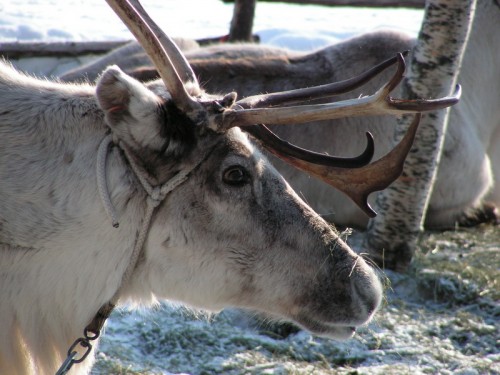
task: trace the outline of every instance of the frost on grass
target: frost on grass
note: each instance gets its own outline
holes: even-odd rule
[[[428,233],[423,237],[409,273],[405,275],[386,272],[388,282],[385,303],[372,323],[360,330],[353,339],[343,342],[315,337],[289,324],[272,323],[241,311],[229,310],[212,317],[200,316],[186,310],[163,306],[151,312],[116,311],[109,320],[92,374],[275,374],[399,374],[500,374],[500,231],[498,227],[484,226],[473,230],[460,230],[442,233]],[[350,239],[355,247],[356,235]]]

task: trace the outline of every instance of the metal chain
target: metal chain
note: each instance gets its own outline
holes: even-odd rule
[[[113,310],[120,294],[122,286],[129,278],[135,268],[144,244],[148,231],[154,210],[165,198],[168,194],[187,179],[190,173],[200,165],[205,160],[215,147],[211,147],[196,164],[193,164],[190,168],[180,171],[164,184],[153,187],[147,182],[146,174],[135,162],[127,146],[120,141],[118,145],[122,148],[131,167],[147,194],[147,207],[144,219],[137,237],[129,264],[122,277],[122,281],[120,286],[111,299],[101,307],[88,325],[84,328],[84,337],[77,338],[68,351],[67,357],[55,375],[65,375],[75,363],[79,363],[85,360],[90,353],[92,348],[91,341],[98,339],[102,328],[105,322]],[[106,136],[101,143],[98,158],[98,165],[103,164],[97,167],[97,175],[103,174],[98,179],[103,180],[97,183],[101,198],[105,204],[106,211],[112,219],[114,227],[118,227],[118,222],[108,195],[109,195],[105,182],[105,171],[106,157],[108,146],[112,141],[110,136]],[[78,353],[75,349],[79,346],[86,350],[80,357],[75,359]]]
[[[96,340],[99,336],[100,332],[95,332],[91,331],[86,327],[84,331],[84,336],[77,339],[75,341],[68,350],[67,357],[61,366],[58,370],[55,375],[64,375],[68,373],[68,372],[74,364],[83,362],[87,357],[90,353],[92,349],[91,341]],[[76,357],[79,352],[75,349],[79,346],[85,350],[78,359],[78,357]]]

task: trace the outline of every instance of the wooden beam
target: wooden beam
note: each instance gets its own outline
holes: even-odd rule
[[[7,42],[9,43],[0,42],[0,56],[9,59],[15,59],[31,57],[74,57],[92,54],[98,55],[107,53],[114,49],[130,42],[131,41],[68,41],[66,42]],[[228,35],[223,36],[198,39],[195,41],[202,46],[219,43],[228,42]],[[256,35],[252,35],[249,40],[255,43],[259,43],[259,37]]]
[[[14,59],[22,57],[68,57],[92,54],[101,54],[106,53],[112,49],[119,47],[129,42],[130,41],[111,41],[95,42],[14,42],[6,43],[0,42],[0,56],[10,59]]]
[[[425,0],[257,0],[260,2],[277,2],[310,5],[337,6],[362,7],[392,7],[415,8],[422,9],[425,5]],[[236,0],[221,0],[226,3],[231,3]]]

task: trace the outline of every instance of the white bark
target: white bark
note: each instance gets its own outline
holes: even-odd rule
[[[403,175],[387,189],[378,196],[375,209],[380,214],[369,223],[365,245],[374,259],[387,267],[404,270],[410,262],[419,234],[423,229],[423,222],[438,167],[447,124],[449,110],[442,110],[424,115],[412,150],[407,158]],[[450,94],[455,90],[456,82],[475,9],[476,0],[427,0],[424,19],[417,44],[411,56],[411,61],[403,89],[405,97],[433,98]],[[402,137],[412,119],[410,116],[400,119],[395,135],[396,140]]]

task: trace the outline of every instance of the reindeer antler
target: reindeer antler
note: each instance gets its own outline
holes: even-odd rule
[[[358,168],[367,165],[371,160],[374,154],[374,143],[373,136],[368,132],[366,133],[367,141],[367,145],[364,151],[358,156],[349,158],[332,156],[318,153],[296,146],[282,139],[270,130],[265,125],[245,126],[245,130],[259,140],[265,148],[272,152],[277,156],[287,157],[304,161],[312,164],[338,168]]]
[[[137,0],[106,0],[109,5],[126,25],[139,42],[153,62],[160,76],[165,84],[168,88],[173,100],[177,107],[183,111],[187,116],[193,119],[199,119],[205,111],[199,102],[190,96],[186,89],[185,85],[188,80],[198,85],[198,83],[192,70],[184,56],[173,41],[162,31],[147,14],[144,9]]]
[[[331,185],[348,196],[370,217],[375,217],[376,213],[368,203],[367,199],[370,193],[384,189],[401,175],[406,157],[411,148],[418,126],[421,115],[416,113],[415,118],[402,140],[385,156],[370,164],[364,162],[364,156],[369,154],[370,142],[364,153],[355,159],[360,159],[359,166],[343,166],[341,159],[338,164],[327,162],[337,158],[324,155],[320,155],[324,158],[323,162],[318,159],[307,160],[303,155],[294,155],[288,147],[280,148],[282,140],[264,126],[250,128],[250,133],[259,139],[264,140],[263,146],[272,153],[287,163]],[[372,139],[368,132],[367,139]],[[309,151],[305,150],[309,154],[316,154]],[[351,159],[345,159],[350,164]]]
[[[413,142],[420,119],[420,112],[440,109],[456,104],[459,100],[462,90],[458,84],[455,93],[451,96],[435,100],[406,100],[390,98],[389,94],[402,80],[405,69],[405,64],[402,55],[398,54],[395,58],[387,60],[367,71],[352,79],[341,83],[319,86],[311,88],[288,91],[283,96],[284,100],[291,101],[311,100],[319,97],[332,96],[365,83],[377,74],[397,61],[398,68],[391,80],[373,96],[373,107],[380,106],[382,110],[386,107],[390,107],[390,111],[413,112],[417,113],[405,136],[395,148],[382,158],[371,164],[367,165],[373,156],[373,139],[370,133],[366,133],[368,143],[364,152],[359,156],[352,158],[338,158],[306,150],[284,141],[263,125],[246,126],[245,130],[261,141],[263,146],[269,151],[287,163],[325,182],[339,190],[348,196],[371,218],[377,215],[368,203],[367,199],[370,193],[384,189],[402,174],[404,162]],[[249,97],[237,102],[249,106],[254,105],[260,107],[264,103],[275,102],[282,93],[271,94]],[[385,96],[377,95],[384,92],[388,92]]]
[[[398,67],[392,79],[373,95],[331,103],[265,108],[243,108],[229,109],[220,114],[220,118],[215,119],[216,123],[225,129],[237,126],[242,127],[258,124],[271,124],[275,125],[294,124],[311,122],[346,117],[357,116],[417,113],[436,110],[448,107],[457,103],[460,95],[460,86],[457,85],[454,95],[434,100],[408,100],[391,98],[390,94],[401,81],[405,70],[405,63],[402,55],[397,53]],[[304,98],[309,98],[314,88],[294,90],[297,98],[302,94]],[[267,95],[259,95],[257,103],[265,102],[269,96],[274,96],[278,94],[269,94]],[[251,96],[242,101],[246,106],[254,101]]]
[[[196,123],[222,133],[235,126],[242,127],[261,141],[269,151],[290,164],[330,184],[346,194],[372,218],[375,214],[366,201],[371,192],[384,189],[401,174],[404,161],[413,141],[421,115],[417,115],[402,141],[388,154],[374,163],[368,164],[373,156],[374,145],[371,135],[367,133],[367,147],[360,156],[352,158],[340,158],[316,153],[300,148],[282,140],[261,124],[295,124],[353,116],[417,113],[445,108],[457,103],[461,94],[459,85],[452,96],[431,100],[408,100],[391,98],[390,94],[401,81],[405,70],[404,57],[400,54],[349,80],[310,88],[247,97],[236,102],[234,93],[228,94],[223,101],[204,102],[190,95],[185,88],[188,81],[199,87],[198,82],[187,60],[175,44],[150,18],[137,0],[106,0],[134,35],[152,60],[169,91],[176,106]],[[369,96],[325,104],[304,104],[312,100],[329,97],[351,90],[365,83],[395,62],[399,64],[392,79],[374,94]],[[298,104],[293,106],[282,106],[291,103]]]
[[[315,99],[322,99],[349,92],[365,84],[389,67],[400,61],[397,55],[378,64],[356,76],[342,81],[306,88],[273,93],[249,96],[238,101],[238,104],[243,108],[261,108],[279,105],[302,102],[311,101]],[[401,53],[404,57],[408,54],[408,50]]]

